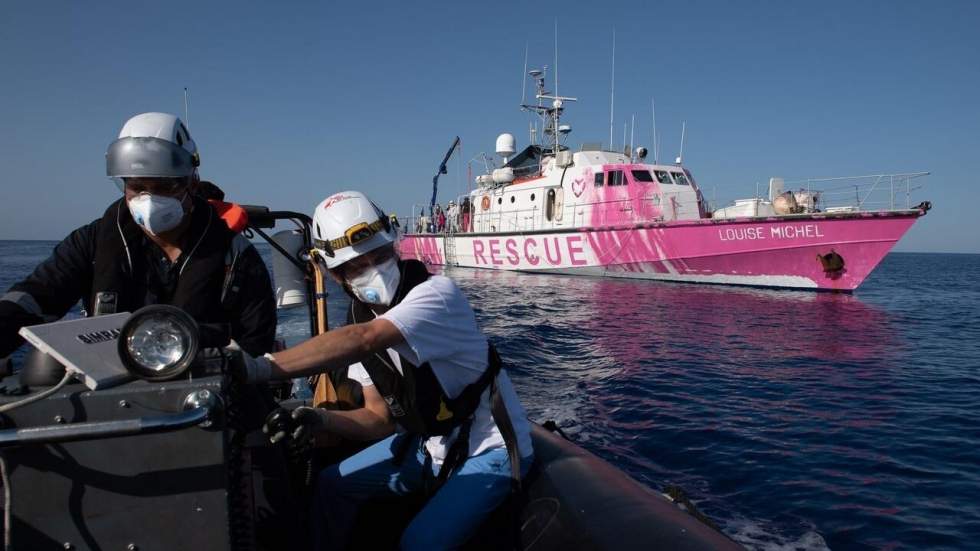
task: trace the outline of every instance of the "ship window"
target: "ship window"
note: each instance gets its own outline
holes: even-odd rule
[[[686,177],[683,173],[679,172],[672,172],[673,177],[678,185],[690,185]]]
[[[510,198],[510,202],[513,203],[515,202],[515,196],[511,196]]]
[[[660,184],[673,184],[670,175],[665,171],[659,171],[655,171],[657,179]]]
[[[634,180],[638,182],[654,182],[653,178],[649,171],[645,170],[632,170],[631,172]]]
[[[501,204],[502,204],[502,198],[500,197],[498,197],[498,205]]]
[[[533,192],[530,196],[530,200],[533,202],[535,199],[535,195]]]
[[[608,185],[613,186],[625,185],[625,180],[623,172],[620,170],[615,170],[608,173],[609,178]]]
[[[602,187],[604,182],[604,173],[600,172],[595,174],[594,183],[595,187]]]

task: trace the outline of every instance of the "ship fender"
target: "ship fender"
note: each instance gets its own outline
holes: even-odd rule
[[[524,549],[530,551],[569,549],[642,549],[713,550],[742,549],[736,543],[720,532],[681,509],[665,497],[642,485],[618,469],[571,442],[537,425],[533,425],[532,436],[535,453],[535,465],[525,483],[525,499],[521,513],[521,542]]]

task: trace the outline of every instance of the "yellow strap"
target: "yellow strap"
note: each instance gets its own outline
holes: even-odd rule
[[[453,413],[450,410],[449,411],[444,401],[440,400],[440,410],[437,415],[436,419],[439,421],[444,421],[449,419],[453,417]]]

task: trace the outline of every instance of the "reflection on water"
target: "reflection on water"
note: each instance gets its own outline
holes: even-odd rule
[[[937,505],[907,492],[909,480],[937,481],[948,471],[946,455],[929,447],[940,434],[955,434],[966,425],[959,410],[947,413],[947,424],[932,434],[920,417],[933,398],[912,366],[924,335],[935,331],[929,325],[910,331],[908,319],[852,295],[705,286],[452,268],[444,272],[460,283],[476,309],[483,328],[496,339],[532,420],[556,419],[578,441],[656,489],[677,482],[696,498],[704,511],[722,521],[727,533],[753,548],[888,547],[932,541],[937,533],[920,531],[921,520]],[[951,487],[936,486],[933,498],[943,499]],[[955,521],[940,515],[932,523],[955,527]],[[967,403],[979,403],[974,390]]]

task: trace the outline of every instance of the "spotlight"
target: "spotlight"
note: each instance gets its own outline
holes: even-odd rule
[[[194,360],[199,349],[199,329],[195,320],[181,309],[168,305],[149,305],[138,310],[124,323],[118,341],[118,353],[123,363],[132,374],[142,379],[154,381],[160,381],[176,378],[185,372]]]

